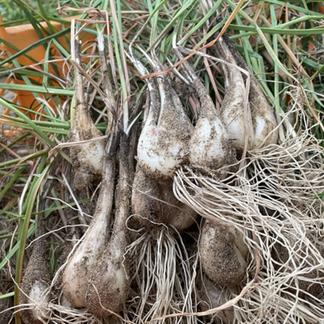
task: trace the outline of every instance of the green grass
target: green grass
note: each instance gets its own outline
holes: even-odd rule
[[[1,177],[0,202],[0,217],[15,222],[19,229],[1,256],[0,263],[0,271],[6,267],[9,261],[15,259],[16,267],[15,280],[20,283],[26,244],[34,235],[36,216],[44,212],[39,206],[44,184],[49,177],[63,182],[56,170],[70,162],[64,150],[55,150],[54,156],[49,156],[50,150],[58,144],[67,142],[71,122],[68,108],[74,95],[73,80],[67,80],[64,86],[59,84],[50,71],[60,68],[53,63],[42,64],[37,72],[27,67],[19,66],[18,58],[22,56],[28,57],[28,50],[39,45],[45,46],[45,61],[51,60],[50,45],[56,48],[62,59],[69,63],[69,49],[59,45],[58,38],[63,35],[68,36],[71,28],[65,28],[59,31],[41,29],[39,24],[40,20],[61,19],[55,11],[56,0],[45,6],[41,1],[16,1],[16,9],[7,1],[0,1],[0,13],[6,18],[5,25],[30,22],[41,37],[39,41],[9,56],[0,62],[0,77],[4,78],[10,75],[22,81],[26,84],[5,83],[3,78],[0,83],[0,90],[22,90],[30,92],[38,104],[39,110],[35,113],[31,107],[22,107],[1,97],[0,104],[12,113],[8,116],[0,116],[1,122],[13,128],[21,128],[20,133],[14,138],[4,139],[0,151],[0,173]],[[245,3],[228,26],[227,32],[260,82],[265,93],[277,111],[285,111],[289,108],[285,100],[286,88],[291,84],[303,86],[304,90],[308,95],[308,104],[304,107],[313,121],[323,116],[323,102],[324,86],[323,81],[324,61],[320,54],[322,37],[324,33],[323,16],[319,14],[317,8],[319,1],[293,1],[266,0],[262,1],[250,1],[258,6],[251,11]],[[172,40],[175,33],[180,44],[188,48],[202,48],[209,38],[217,35],[226,23],[235,6],[234,1],[230,0],[213,2],[213,7],[203,13],[199,10],[200,0],[169,1],[163,0],[146,0],[138,2],[103,0],[91,1],[61,1],[61,5],[67,4],[76,8],[81,8],[87,5],[103,10],[109,9],[110,13],[109,19],[111,34],[104,39],[113,51],[109,54],[110,66],[114,66],[115,70],[110,71],[115,83],[118,105],[118,114],[122,117],[121,124],[123,129],[127,131],[136,117],[133,112],[131,102],[139,102],[144,90],[145,83],[135,76],[133,67],[126,59],[125,51],[135,36],[135,48],[139,45],[146,51],[155,50],[162,62],[176,62],[172,49]],[[98,117],[99,113],[106,114],[102,98],[96,96],[93,106],[98,118],[97,127],[105,133],[107,123],[105,117]],[[200,56],[194,56],[192,61],[208,89],[212,89],[209,78]],[[68,207],[58,200],[45,211],[47,215],[57,215]],[[0,291],[0,299],[15,298],[16,303],[18,295],[13,285],[9,291]],[[95,35],[102,33],[107,34],[102,25],[87,25],[87,31]],[[0,244],[11,239],[13,232],[4,230],[0,234]],[[56,104],[56,109],[51,109],[38,98],[43,95],[46,100],[52,99]],[[313,129],[317,137],[323,139],[323,129],[319,126]],[[54,246],[51,258],[52,269],[56,265]],[[211,25],[209,34],[203,29],[208,19]],[[216,78],[216,83],[221,92],[223,87],[221,78]],[[35,82],[34,76],[41,77],[41,82]],[[100,71],[94,71],[95,79],[100,75]],[[72,197],[67,203],[74,207]],[[290,18],[286,21],[286,7]],[[141,25],[143,28],[140,34],[136,35]],[[291,49],[294,57],[287,50],[286,45]],[[34,112],[35,118],[30,118],[30,112]],[[279,18],[277,14],[281,9],[283,13]],[[136,10],[131,15],[125,11]],[[310,44],[314,47],[314,51],[309,50]],[[91,69],[91,60],[86,67]],[[21,323],[18,316],[15,323]],[[135,51],[139,57],[141,52]],[[20,154],[22,148],[26,149]]]

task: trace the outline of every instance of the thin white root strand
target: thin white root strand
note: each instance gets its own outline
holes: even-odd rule
[[[157,318],[163,317],[169,314],[181,312],[196,312],[195,299],[195,265],[191,264],[189,256],[179,234],[166,226],[161,224],[161,228],[159,236],[153,239],[147,232],[129,247],[128,253],[136,255],[136,261],[137,265],[134,280],[139,288],[139,296],[135,296],[130,301],[131,305],[136,305],[133,310],[134,318],[132,319],[133,323],[146,323],[150,322],[159,323],[198,323],[196,317],[179,318],[176,322],[170,321],[158,320]]]
[[[249,152],[241,169],[236,173],[229,174],[226,179],[220,180],[216,177],[201,175],[187,167],[179,170],[174,179],[174,190],[175,196],[209,221],[219,221],[231,226],[241,233],[250,252],[250,262],[247,272],[247,283],[256,270],[256,255],[260,256],[260,267],[254,284],[235,302],[234,323],[259,323],[261,312],[263,320],[269,323],[320,323],[324,317],[324,259],[323,204],[318,194],[324,191],[324,175],[322,171],[323,159],[323,149],[311,134],[311,130],[303,125],[304,130],[286,137],[286,141]],[[304,111],[296,107],[293,111],[299,121],[306,119]]]

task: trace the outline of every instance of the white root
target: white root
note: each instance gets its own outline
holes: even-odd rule
[[[116,197],[116,208],[114,224],[110,239],[106,247],[101,253],[93,266],[89,271],[89,281],[86,296],[86,308],[97,317],[102,318],[112,314],[120,312],[127,299],[129,287],[128,266],[126,258],[124,261],[124,256],[128,242],[128,236],[126,226],[126,222],[129,215],[130,204],[129,200],[130,196],[130,174],[131,172],[128,159],[129,149],[128,140],[125,134],[121,134],[119,157],[119,170],[118,183]]]
[[[92,221],[88,229],[82,238],[81,241],[74,251],[63,273],[63,290],[64,294],[74,307],[78,308],[82,308],[86,306],[86,292],[89,280],[89,275],[97,263],[98,259],[101,255],[108,237],[108,228],[109,220],[112,210],[114,190],[115,172],[115,159],[112,154],[111,156],[106,158],[104,168],[104,173],[100,191],[94,216]]]
[[[197,259],[195,255],[191,256],[184,245],[181,236],[166,226],[161,226],[157,236],[153,239],[149,232],[144,233],[139,242],[133,242],[129,249],[127,256],[133,254],[136,258],[136,272],[133,280],[137,287],[135,297],[129,303],[128,307],[132,307],[134,316],[131,321],[133,323],[155,323],[159,324],[168,323],[176,323],[168,320],[158,319],[168,314],[186,312],[190,313],[196,311],[197,307],[195,301],[196,296],[195,285],[195,275],[197,262],[190,264],[190,257]],[[177,323],[198,323],[196,316],[183,317],[179,316]]]
[[[217,285],[221,287],[234,287],[239,285],[246,275],[248,250],[243,240],[242,234],[233,228],[220,222],[216,222],[205,221],[202,230],[199,245],[200,255],[200,259],[202,267],[207,276],[211,280]]]
[[[217,169],[223,166],[234,162],[234,152],[232,149],[227,132],[206,89],[189,64],[185,60],[184,67],[191,82],[191,83],[197,94],[200,102],[200,112],[194,130],[190,139],[189,146],[190,150],[189,155],[190,164],[195,167],[202,169]],[[181,59],[183,58],[179,51],[175,47],[174,49],[177,55]]]
[[[323,150],[304,125],[304,130],[298,136],[294,135],[279,145],[273,145],[250,151],[239,173],[232,174],[226,179],[220,179],[198,175],[189,169],[178,171],[175,180],[174,190],[176,197],[208,220],[222,222],[244,234],[244,241],[250,252],[251,261],[246,274],[255,278],[256,285],[250,286],[243,297],[236,301],[234,318],[236,322],[258,322],[262,313],[267,322],[276,323],[293,323],[297,322],[319,323],[324,316],[323,292],[324,288],[323,275],[324,271],[322,222],[323,204],[315,193],[324,191],[324,177],[320,167],[323,163]],[[300,120],[307,120],[302,106],[299,111],[294,110]],[[289,119],[288,113],[284,118]]]

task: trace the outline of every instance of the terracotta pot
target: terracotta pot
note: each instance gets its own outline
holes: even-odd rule
[[[18,51],[23,49],[38,41],[40,39],[37,33],[31,24],[27,24],[5,28],[1,26],[1,19],[0,22],[0,40],[6,41],[0,45],[0,50],[5,51],[9,55],[14,54]],[[22,67],[38,63],[42,63],[45,59],[45,53],[47,44],[41,44],[25,52],[26,55],[20,55],[16,59]],[[14,90],[15,96],[14,102],[26,108],[34,110],[38,108],[39,104],[31,92],[27,91]],[[53,69],[53,65],[49,63],[49,73],[53,73],[56,75],[63,76],[62,70],[63,62],[55,62],[56,70]],[[68,33],[63,36],[57,38],[58,42],[69,51],[69,46],[70,33]],[[71,19],[77,17],[69,17],[64,24],[56,22],[51,22],[51,25],[58,31],[62,29],[63,25],[69,26]],[[94,39],[94,36],[83,32],[80,36],[83,41],[90,41]],[[53,45],[51,51],[51,57],[60,59],[58,51]],[[31,81],[36,84],[42,84],[42,77],[30,77]],[[4,82],[16,83],[20,84],[24,82],[17,80],[13,78],[9,78]],[[48,30],[48,26],[46,22],[42,22],[41,25],[46,30]],[[41,71],[43,68],[42,64],[38,64],[36,68]],[[53,80],[50,86],[57,86]],[[0,95],[3,95],[3,89],[0,89]],[[39,94],[39,97],[45,98],[46,96]],[[5,44],[7,43],[11,44],[13,48]]]

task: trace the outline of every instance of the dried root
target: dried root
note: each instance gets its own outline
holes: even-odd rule
[[[138,239],[138,241],[130,245],[127,257],[133,254],[136,256],[136,271],[133,279],[136,284],[136,293],[130,301],[134,309],[132,313],[134,314],[133,323],[149,322],[153,321],[157,323],[174,323],[173,319],[164,321],[163,316],[177,312],[194,312],[196,309],[195,294],[195,270],[197,262],[191,263],[188,250],[184,245],[180,235],[163,225],[161,225],[158,238],[150,236],[146,233]],[[186,323],[197,323],[197,319],[194,316],[184,317],[179,316],[179,321]],[[195,255],[190,256],[195,260]]]
[[[315,192],[322,192],[324,188],[323,174],[319,166],[323,164],[322,149],[306,130],[298,136],[294,135],[285,142],[249,152],[244,165],[238,173],[229,174],[227,178],[222,180],[197,174],[188,168],[177,172],[174,184],[174,191],[177,198],[208,220],[221,222],[243,234],[245,243],[250,253],[251,262],[247,269],[247,276],[242,285],[254,277],[257,284],[248,286],[243,297],[236,302],[234,321],[239,322],[257,322],[261,311],[267,322],[280,323],[286,321],[319,322],[324,315],[323,299],[324,285],[323,231],[320,225],[323,206]],[[304,113],[301,109],[293,111],[302,119]]]

